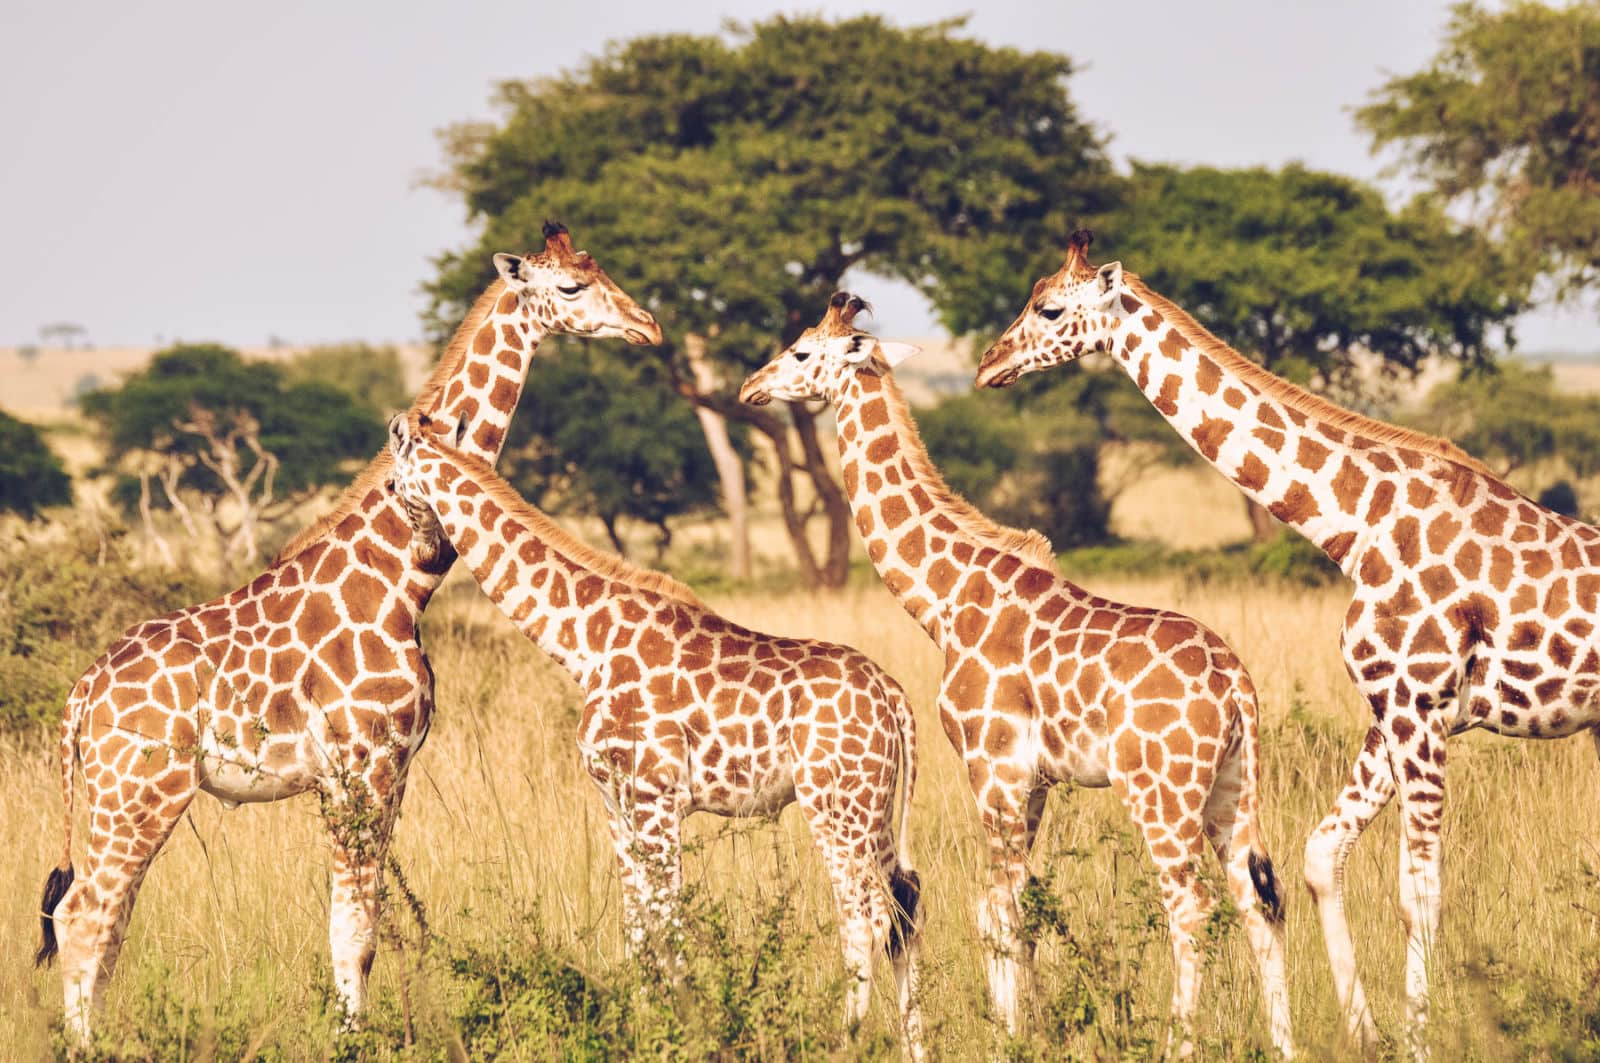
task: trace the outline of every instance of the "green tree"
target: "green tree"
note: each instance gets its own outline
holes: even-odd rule
[[[1125,461],[1130,477],[1156,461],[1186,461],[1190,452],[1123,373],[1092,371],[1069,374],[1044,374],[1027,378],[1002,394],[962,393],[916,415],[928,452],[951,486],[1001,522],[1043,530],[1057,549],[1094,545],[1110,540],[1110,511],[1116,496],[1132,479],[1109,484],[1102,472],[1101,453],[1106,443],[1132,446],[1141,460]],[[1009,403],[1004,412],[996,411],[996,402]]]
[[[288,384],[279,364],[244,361],[236,352],[218,345],[181,345],[158,353],[146,369],[128,376],[120,386],[91,392],[81,398],[81,406],[106,436],[108,467],[119,476],[113,494],[126,509],[138,511],[156,542],[171,556],[152,519],[153,508],[172,508],[190,536],[199,537],[202,523],[208,525],[231,564],[251,561],[259,552],[257,535],[261,522],[285,515],[317,488],[346,479],[350,459],[369,458],[384,442],[384,424],[375,413],[343,392],[319,383]]]
[[[13,512],[27,518],[35,517],[41,507],[68,504],[72,501],[71,481],[60,460],[49,447],[40,431],[34,426],[0,410],[0,511]]]
[[[1600,396],[1561,392],[1550,368],[1506,360],[1489,372],[1475,374],[1435,386],[1410,420],[1416,427],[1451,439],[1505,477],[1513,476],[1550,459],[1559,459],[1575,477],[1585,478],[1600,474]],[[1534,484],[1532,494],[1553,484],[1557,477],[1553,470],[1545,482]]]
[[[1008,320],[1017,288],[1047,267],[1071,226],[1111,204],[1117,185],[1093,130],[1079,118],[1064,88],[1073,65],[1062,56],[991,47],[961,36],[961,21],[905,30],[872,16],[835,22],[805,16],[735,27],[726,35],[635,38],[566,76],[535,84],[512,82],[500,86],[501,123],[455,127],[445,138],[450,172],[440,183],[462,196],[484,233],[475,246],[440,257],[430,317],[435,335],[444,334],[490,277],[489,253],[528,244],[544,216],[564,216],[657,316],[669,339],[665,355],[679,393],[760,431],[779,454],[778,491],[795,554],[808,577],[839,584],[848,572],[848,502],[827,467],[813,415],[798,406],[783,414],[741,406],[733,398],[739,379],[817,319],[829,295],[852,269],[904,279],[929,296],[948,326],[959,332]],[[827,554],[819,563],[804,537],[805,514],[792,478],[811,487],[829,524]],[[683,344],[690,335],[702,338],[722,386],[707,393],[684,371]]]
[[[1491,10],[1470,2],[1455,7],[1441,50],[1422,71],[1389,79],[1355,115],[1378,149],[1394,147],[1413,172],[1449,201],[1470,208],[1485,229],[1501,238],[1502,248],[1529,272],[1550,271],[1567,291],[1594,284],[1600,264],[1600,18],[1600,6],[1589,0],[1553,7],[1521,0]]]
[[[284,364],[287,384],[318,383],[344,393],[382,418],[409,407],[413,396],[406,383],[404,367],[397,349],[390,345],[376,346],[360,342],[313,346]]]
[[[1226,342],[1278,374],[1360,405],[1373,385],[1388,377],[1412,375],[1430,356],[1486,364],[1497,332],[1509,342],[1511,320],[1521,308],[1525,285],[1488,242],[1423,198],[1392,211],[1376,189],[1354,178],[1290,165],[1279,171],[1135,164],[1125,205],[1110,226],[1101,258],[1121,258],[1156,290],[1177,302]],[[1276,530],[1265,509],[1245,501],[1257,541],[1269,541]],[[1376,373],[1359,362],[1358,351],[1377,356]]]
[[[666,386],[664,368],[658,363],[638,363],[589,345],[577,345],[558,359],[536,359],[529,373],[523,403],[512,423],[501,469],[520,492],[552,511],[571,510],[599,517],[616,551],[627,553],[618,523],[625,517],[657,528],[657,558],[671,542],[670,518],[717,506],[717,473],[694,415]],[[744,433],[736,433],[733,441],[738,447]]]

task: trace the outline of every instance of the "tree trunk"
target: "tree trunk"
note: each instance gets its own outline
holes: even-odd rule
[[[1244,497],[1246,512],[1252,531],[1252,541],[1258,544],[1267,543],[1276,538],[1281,526],[1265,507],[1249,497]]]
[[[617,516],[613,514],[601,514],[600,517],[605,531],[616,553],[626,559],[628,555],[626,544],[620,536],[617,526]]]
[[[751,561],[746,484],[743,466],[729,436],[726,417],[700,401],[692,405],[701,426],[720,481],[724,505],[730,524],[731,550],[728,575],[735,580],[744,581],[751,578]],[[696,393],[709,396],[716,388],[715,376],[706,356],[704,337],[691,333],[685,337],[684,352]]]
[[[823,577],[806,534],[806,515],[799,511],[792,477],[795,467],[790,453],[789,427],[779,421],[758,425],[773,448],[777,488],[782,518],[803,577],[809,585],[815,586],[821,584]]]
[[[151,473],[142,469],[139,474],[140,485],[139,510],[147,536],[154,542],[165,566],[169,568],[175,567],[176,562],[170,546],[156,528],[151,503],[150,478]]]
[[[834,479],[824,460],[814,417],[803,405],[794,404],[791,410],[805,459],[805,468],[812,481],[828,522],[828,546],[825,564],[821,572],[822,585],[832,588],[842,588],[847,581],[849,566],[850,531],[852,520],[850,505],[841,487]]]
[[[750,425],[765,437],[773,449],[777,491],[785,528],[803,577],[810,585],[820,585],[823,577],[805,534],[806,514],[799,512],[792,476],[798,467],[791,454],[790,426],[784,419],[769,410],[743,405],[734,396],[717,393],[700,393],[674,366],[674,389],[697,407],[704,406],[729,419]]]

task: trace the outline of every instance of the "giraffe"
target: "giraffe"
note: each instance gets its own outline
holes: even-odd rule
[[[1261,972],[1272,1040],[1285,1056],[1292,1051],[1283,955],[1282,911],[1273,870],[1258,829],[1257,695],[1245,668],[1219,637],[1185,615],[1117,603],[1091,594],[1055,574],[1050,545],[1041,535],[995,526],[949,489],[931,463],[889,368],[908,349],[880,342],[852,324],[865,302],[836,292],[822,321],[744,382],[739,398],[752,404],[825,398],[836,407],[841,471],[859,533],[882,580],[946,655],[938,706],[943,729],[967,771],[987,839],[990,885],[977,917],[991,951],[985,967],[996,1008],[1009,1031],[1018,1029],[1020,991],[1031,976],[1031,947],[1021,940],[1017,904],[1048,789],[1059,781],[1112,788],[1143,834],[1160,878],[1175,966],[1173,1013],[1185,1050],[1201,974],[1194,936],[1214,904],[1197,872],[1207,840],[1217,853]]]
[[[232,806],[314,791],[321,797],[333,843],[330,943],[334,982],[348,1022],[360,1014],[374,951],[378,879],[410,762],[426,736],[433,707],[433,676],[416,631],[421,612],[455,558],[441,543],[413,535],[400,506],[381,488],[390,462],[385,448],[347,490],[331,513],[294,537],[261,575],[223,597],[135,625],[110,645],[69,692],[61,730],[60,759],[66,819],[62,856],[44,885],[38,966],[61,954],[67,1034],[84,1045],[118,957],[135,898],[149,865],[199,789]],[[490,461],[497,457],[535,347],[548,332],[623,337],[634,343],[660,343],[659,327],[586,253],[575,251],[564,225],[545,223],[545,247],[539,254],[493,256],[499,276],[476,301],[413,408],[475,418],[475,431],[462,445]],[[71,848],[75,768],[81,765],[90,815],[84,875],[75,878]]]
[[[460,555],[484,592],[533,642],[570,672],[586,698],[577,740],[584,766],[604,798],[621,874],[629,934],[635,950],[676,925],[676,897],[681,887],[680,821],[695,810],[730,816],[774,815],[791,802],[798,802],[828,873],[837,907],[845,962],[852,981],[845,1018],[853,1030],[867,1011],[873,959],[884,950],[892,957],[907,1047],[921,1057],[921,1023],[916,994],[920,879],[912,864],[906,821],[915,780],[915,722],[900,684],[863,654],[845,645],[752,632],[716,614],[680,582],[585,545],[523,499],[484,461],[448,446],[449,427],[426,417],[395,416],[391,423],[391,486],[417,530],[435,527]]]
[[[1356,966],[1343,900],[1344,864],[1363,830],[1396,794],[1401,806],[1400,897],[1406,928],[1406,1035],[1419,1055],[1428,1012],[1428,961],[1440,918],[1440,844],[1447,737],[1478,726],[1510,737],[1557,738],[1591,730],[1600,752],[1600,531],[1529,502],[1454,444],[1350,413],[1274,376],[1237,353],[1115,261],[1095,268],[1086,260],[1091,233],[1073,235],[1063,268],[1037,283],[1025,309],[983,357],[977,386],[1006,386],[1025,374],[1096,351],[1108,352],[1187,441],[1240,489],[1323,550],[1356,585],[1339,644],[1349,673],[1373,720],[1341,795],[1307,841],[1305,875],[1320,917],[1338,996],[1351,1036],[1370,1043],[1376,1035]]]

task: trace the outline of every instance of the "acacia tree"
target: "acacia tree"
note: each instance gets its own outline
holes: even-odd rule
[[[1355,115],[1378,149],[1394,147],[1414,172],[1448,201],[1470,208],[1477,221],[1529,272],[1549,272],[1567,292],[1592,285],[1600,275],[1600,6],[1589,0],[1556,7],[1520,0],[1490,10],[1471,2],[1455,7],[1441,50],[1422,71],[1389,79]]]
[[[1016,287],[1046,269],[1071,227],[1111,205],[1116,185],[1094,131],[1079,118],[1064,88],[1073,65],[1063,56],[990,47],[960,36],[961,20],[908,29],[866,16],[844,21],[788,17],[731,29],[726,36],[671,35],[634,39],[559,79],[500,85],[501,122],[453,127],[444,137],[449,170],[439,183],[461,195],[483,235],[471,248],[442,256],[432,290],[431,329],[443,336],[490,278],[489,253],[525,245],[547,215],[567,218],[655,313],[669,339],[664,354],[678,394],[755,429],[771,446],[786,528],[802,571],[819,583],[839,585],[847,574],[850,519],[847,500],[827,467],[814,416],[801,406],[780,412],[737,404],[734,391],[744,375],[808,326],[851,268],[904,279],[929,296],[948,327],[959,333],[1008,321]],[[817,560],[805,537],[804,485],[828,522],[827,553]],[[718,384],[708,391],[688,370],[683,352],[691,334],[702,341]]]
[[[79,400],[86,414],[100,427],[108,443],[107,466],[118,478],[112,494],[128,510],[138,512],[157,547],[170,560],[173,554],[156,528],[154,510],[171,509],[190,538],[214,538],[227,565],[249,563],[259,552],[260,524],[288,513],[318,487],[345,480],[347,460],[367,458],[383,444],[384,432],[380,417],[344,393],[320,383],[286,384],[280,365],[244,361],[235,351],[216,345],[181,345],[158,353],[144,370],[130,375],[119,387],[92,391]]]
[[[1226,342],[1278,374],[1360,405],[1383,377],[1411,376],[1431,356],[1477,365],[1488,362],[1494,339],[1510,340],[1510,321],[1523,305],[1524,276],[1478,233],[1451,220],[1435,202],[1420,198],[1392,211],[1376,189],[1351,177],[1290,165],[1280,170],[1192,168],[1135,164],[1124,206],[1104,230],[1105,259],[1120,258],[1158,291],[1177,302]],[[1266,510],[1246,502],[1257,539],[1270,539],[1276,531]]]

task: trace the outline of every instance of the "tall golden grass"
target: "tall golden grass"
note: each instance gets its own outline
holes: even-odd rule
[[[579,962],[601,968],[622,958],[617,884],[600,801],[581,770],[573,747],[578,691],[461,578],[453,578],[427,616],[424,636],[438,676],[438,717],[413,774],[394,845],[400,864],[442,938],[507,939],[526,933],[524,912],[536,907],[545,934]],[[1447,806],[1444,923],[1436,964],[1436,1043],[1452,1056],[1496,1057],[1519,1048],[1500,1021],[1505,999],[1542,980],[1577,997],[1600,961],[1600,890],[1582,869],[1600,866],[1600,768],[1589,740],[1536,744],[1469,735],[1452,743]],[[326,983],[326,843],[313,798],[227,811],[203,795],[150,871],[103,1024],[136,1032],[153,1006],[244,1015],[255,1046],[287,1058],[325,1058],[334,1040],[318,987]],[[1216,628],[1246,659],[1263,694],[1266,839],[1289,897],[1289,969],[1297,1040],[1318,1058],[1345,1056],[1316,917],[1300,885],[1302,841],[1335,797],[1366,725],[1334,646],[1347,595],[1341,588],[1194,585],[1181,579],[1093,581],[1093,590],[1125,600],[1179,608]],[[847,641],[863,649],[903,681],[917,708],[923,761],[910,830],[925,889],[926,1011],[935,1058],[984,1058],[999,1037],[988,1018],[975,911],[983,876],[979,833],[967,784],[933,714],[940,661],[931,644],[876,582],[863,579],[839,594],[712,594],[712,604],[754,628]],[[1058,997],[1082,949],[1101,949],[1099,970],[1126,984],[1141,1014],[1161,1016],[1169,997],[1170,967],[1147,865],[1110,793],[1057,788],[1033,859],[1078,930],[1077,941],[1047,936],[1040,950],[1039,1000]],[[25,1060],[49,1055],[60,1012],[59,976],[27,966],[38,933],[37,892],[59,846],[62,813],[52,747],[16,741],[0,749],[0,887],[11,897],[2,926],[10,960],[0,968],[0,1055]],[[792,888],[792,922],[808,934],[807,977],[822,982],[840,975],[830,896],[803,825],[792,808],[773,825],[692,818],[686,877],[737,916]],[[1349,864],[1349,913],[1380,1027],[1399,1029],[1404,933],[1396,899],[1397,828],[1392,811],[1371,829]],[[1224,933],[1206,972],[1197,1037],[1203,1055],[1228,1058],[1268,1044],[1241,932]],[[1019,1055],[1115,1055],[1117,1017],[1104,1010],[1059,1041],[1016,1046]],[[374,996],[393,1001],[404,964],[382,950],[374,972]],[[880,1035],[893,1024],[892,984],[883,974],[871,1023]]]

